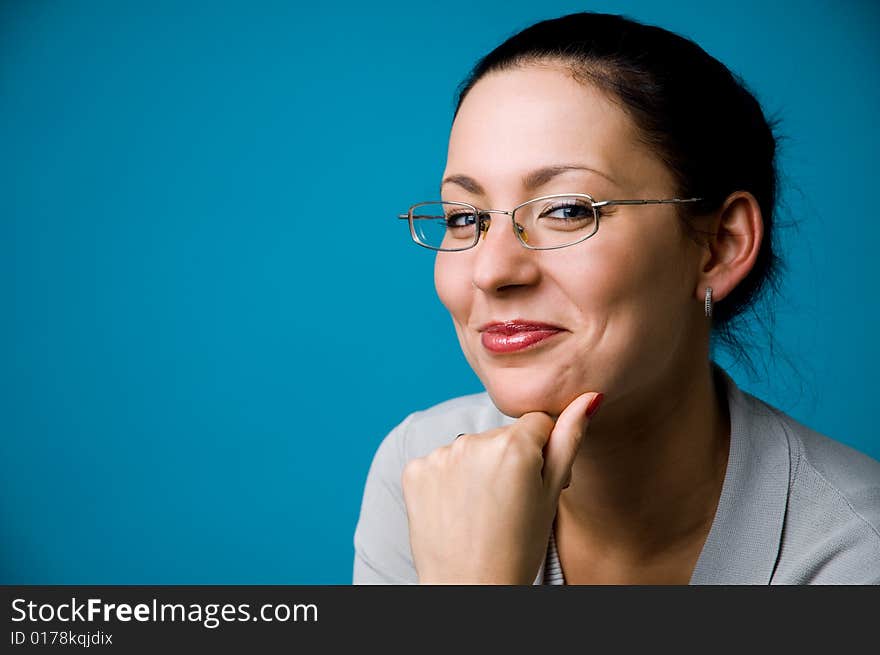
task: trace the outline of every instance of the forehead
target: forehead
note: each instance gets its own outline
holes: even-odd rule
[[[563,67],[531,65],[492,73],[478,80],[464,99],[452,127],[447,158],[447,173],[462,173],[490,181],[518,178],[525,171],[547,166],[576,162],[606,172],[621,188],[630,185],[632,180],[649,173],[647,169],[658,164],[651,152],[637,140],[635,126],[624,110],[597,87],[577,81]]]

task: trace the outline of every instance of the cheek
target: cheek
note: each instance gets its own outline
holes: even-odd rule
[[[603,243],[604,249],[597,248],[592,252],[572,252],[558,251],[551,266],[546,266],[544,270],[545,277],[553,280],[553,285],[561,290],[571,308],[583,319],[594,320],[614,311],[632,299],[631,289],[638,286],[638,279],[642,276],[641,267],[644,263],[637,254],[625,248],[612,248]]]
[[[465,256],[461,253],[448,253],[438,252],[435,259],[434,272],[435,289],[440,300],[456,321],[466,322],[471,297],[470,290],[470,278]]]
[[[561,258],[553,273],[556,285],[561,288],[574,311],[574,319],[585,341],[597,350],[606,350],[620,356],[622,351],[639,350],[667,337],[667,332],[675,323],[672,315],[680,313],[682,299],[688,297],[683,291],[682,273],[675,248],[653,247],[636,247],[632,239],[612,238],[592,245],[603,246],[589,253],[565,253],[565,262]]]
[[[595,251],[578,259],[573,257],[568,268],[572,269],[585,296],[609,308],[625,305],[664,305],[671,300],[670,293],[679,288],[683,280],[682,260],[683,254],[676,244],[662,234],[656,234],[647,230],[629,233],[620,230],[620,234],[611,235],[604,241],[595,241]]]

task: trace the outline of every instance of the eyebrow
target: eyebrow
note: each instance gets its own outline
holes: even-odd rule
[[[573,170],[588,171],[603,177],[616,185],[618,184],[608,175],[598,170],[583,165],[558,165],[539,168],[526,174],[522,180],[523,187],[527,190],[532,191],[547,183],[560,174]],[[472,194],[485,195],[483,187],[472,177],[461,174],[454,174],[446,177],[441,183],[440,188],[447,184],[456,184]]]

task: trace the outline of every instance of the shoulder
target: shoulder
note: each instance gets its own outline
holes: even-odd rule
[[[515,420],[502,414],[493,403],[486,391],[455,397],[410,414],[386,436],[379,449],[393,450],[396,455],[397,464],[401,466],[411,459],[429,454],[437,448],[453,441],[459,433],[472,433],[481,432],[511,423]]]
[[[799,497],[822,499],[863,523],[880,539],[880,462],[864,453],[806,426],[779,410],[775,410],[781,426],[789,441],[791,469],[791,492]]]
[[[753,406],[756,401],[768,411],[765,424],[787,442],[789,454],[789,487],[780,554],[774,580],[794,583],[880,583],[880,463],[873,458],[803,424],[782,411],[752,397]]]

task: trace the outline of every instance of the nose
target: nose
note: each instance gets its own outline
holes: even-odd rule
[[[494,213],[485,215],[484,231],[478,243],[474,248],[474,254],[472,274],[474,286],[489,294],[494,294],[508,287],[526,286],[535,284],[541,276],[536,258],[539,252],[525,248],[515,234],[509,213]]]

